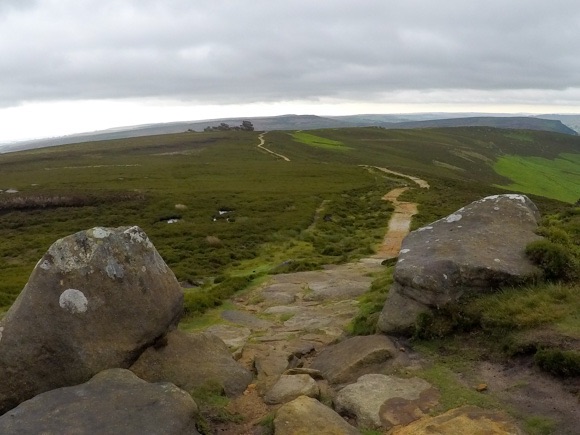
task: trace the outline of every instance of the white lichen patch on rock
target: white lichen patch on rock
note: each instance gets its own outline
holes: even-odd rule
[[[410,252],[410,249],[401,249],[400,252],[402,254],[404,254]]]
[[[78,242],[73,245],[70,243],[61,243],[57,242],[49,248],[48,252],[52,258],[52,262],[57,269],[60,269],[65,272],[70,272],[81,269],[90,263],[90,262],[99,246],[90,239],[86,238],[83,242],[82,250],[79,247]]]
[[[41,262],[39,260],[38,267],[39,267],[44,270],[50,270],[51,266],[50,262],[47,260],[45,260]]]
[[[457,213],[454,213],[445,218],[445,221],[449,223],[456,222],[462,219],[462,215]]]
[[[123,232],[130,237],[131,242],[144,244],[148,248],[152,248],[153,245],[145,233],[137,226],[132,226]]]
[[[424,226],[426,227],[422,227],[416,230],[416,231],[420,232],[428,230],[432,230],[434,228],[431,226]]]
[[[74,289],[67,289],[60,295],[59,299],[59,303],[60,307],[68,311],[73,314],[86,312],[88,307],[88,301],[84,294],[80,290]]]
[[[1,341],[4,329],[4,327],[0,327],[0,341]]]
[[[107,262],[107,267],[106,265],[105,270],[110,279],[114,279],[118,278],[120,279],[124,277],[124,270],[121,264],[120,264],[113,258],[109,258]]]
[[[525,205],[529,200],[526,195],[516,194],[503,194],[501,195],[492,195],[484,198],[478,201],[477,202],[496,201],[502,198],[504,198],[512,200],[516,200],[521,202]]]
[[[91,236],[98,239],[103,239],[107,237],[111,234],[112,234],[111,231],[110,231],[105,228],[100,227],[96,227],[91,230],[89,230],[89,235],[93,235]]]

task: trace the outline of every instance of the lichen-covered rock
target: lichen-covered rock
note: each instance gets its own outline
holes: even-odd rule
[[[381,335],[372,335],[370,336],[363,336],[353,337],[331,346],[326,347],[314,358],[311,364],[311,368],[319,370],[327,381],[333,384],[341,384],[355,381],[361,375],[373,372],[390,359],[394,357],[398,351],[392,342],[389,338]]]
[[[360,434],[358,430],[349,424],[338,414],[330,408],[324,405],[317,400],[306,396],[301,396],[285,404],[277,411],[274,421],[275,435],[307,435],[311,434],[324,435],[353,435]]]
[[[183,293],[175,277],[144,232],[139,227],[125,227],[116,229],[95,228],[66,237],[55,242],[38,263],[23,290],[1,323],[2,333],[0,342],[0,414],[26,400],[45,391],[84,382],[103,370],[116,367],[127,368],[139,357],[143,350],[175,327],[181,315],[183,303]]]
[[[197,412],[197,406],[190,395],[170,383],[150,384],[140,379],[128,370],[120,369],[109,369],[98,374],[84,384],[56,389],[39,395],[22,403],[17,407],[0,417],[0,433],[5,434],[127,434],[192,435],[198,433],[195,427],[194,418]]]
[[[335,407],[337,412],[355,416],[359,427],[389,429],[396,425],[407,424],[421,417],[438,403],[439,395],[438,391],[423,379],[415,378],[406,379],[378,374],[369,374],[360,377],[357,382],[349,385],[340,390],[335,399]]]
[[[411,332],[418,314],[442,307],[458,300],[466,294],[488,292],[501,286],[521,284],[538,276],[538,271],[525,256],[525,245],[540,238],[535,232],[540,216],[535,204],[524,195],[506,194],[490,196],[477,201],[436,222],[412,232],[404,239],[394,274],[394,283],[391,288],[378,322],[378,329],[389,334]]]
[[[408,425],[394,430],[390,435],[430,435],[434,434],[461,435],[469,434],[474,435],[522,435],[525,433],[515,425],[506,414],[496,411],[484,410],[474,406],[464,406],[464,407],[453,409],[443,414],[436,417],[426,417]]]
[[[319,396],[320,390],[315,380],[307,374],[297,374],[295,375],[282,375],[269,391],[265,394],[264,399],[265,403],[272,405],[284,403],[288,402],[302,395],[315,398]]]
[[[187,333],[177,330],[168,334],[163,342],[148,348],[130,368],[137,376],[150,382],[171,382],[190,393],[197,388],[207,386],[219,386],[228,396],[233,397],[242,393],[253,379],[253,374],[235,361],[224,342],[215,335],[208,333]]]

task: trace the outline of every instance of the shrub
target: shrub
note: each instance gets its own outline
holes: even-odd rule
[[[536,364],[543,370],[552,374],[565,377],[580,376],[580,353],[575,351],[568,351],[556,349],[543,349],[536,352],[534,359]]]
[[[206,236],[205,240],[208,245],[217,247],[222,245],[222,243],[220,239],[217,236],[209,235],[207,236]]]
[[[251,276],[220,277],[221,281],[217,284],[209,288],[204,288],[188,292],[184,296],[184,317],[190,316],[194,314],[201,314],[211,308],[219,306],[227,299],[250,284],[254,277],[250,275]]]
[[[547,240],[538,240],[527,245],[525,252],[527,257],[535,264],[539,266],[548,280],[568,280],[573,279],[574,272],[573,267],[573,257],[571,251],[563,245]]]

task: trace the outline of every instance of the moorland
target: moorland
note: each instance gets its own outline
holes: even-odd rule
[[[469,359],[529,357],[554,376],[577,377],[580,373],[580,350],[569,343],[580,343],[580,287],[578,274],[580,237],[580,137],[550,132],[476,127],[392,130],[369,127],[296,131],[270,131],[263,135],[264,146],[276,155],[258,148],[260,132],[191,132],[75,144],[0,155],[0,314],[9,308],[25,284],[36,263],[56,239],[95,226],[139,225],[148,235],[185,289],[185,322],[214,309],[236,293],[258,284],[270,274],[318,269],[324,265],[347,263],[371,255],[381,242],[393,207],[381,199],[389,189],[414,185],[408,179],[372,168],[377,166],[428,180],[431,189],[408,189],[400,199],[417,203],[419,213],[413,218],[412,229],[430,223],[483,196],[514,191],[528,194],[544,216],[539,232],[548,239],[533,259],[545,270],[546,279],[524,289],[506,289],[498,294],[475,299],[418,327],[415,340],[418,349],[456,371]],[[361,311],[349,332],[360,334],[374,333],[372,323],[388,290],[392,267],[386,267],[376,278],[369,294],[361,298]],[[542,418],[529,421],[529,433],[551,433],[554,424]],[[444,369],[439,368],[430,374],[434,378]]]

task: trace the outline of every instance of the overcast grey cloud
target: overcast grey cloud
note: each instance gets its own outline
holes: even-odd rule
[[[465,99],[508,103],[580,105],[580,56],[577,49],[580,38],[580,3],[576,0],[496,0],[476,1],[454,0],[359,0],[290,0],[286,1],[256,0],[244,2],[229,0],[99,0],[1,0],[0,5],[0,107],[6,108],[36,102],[79,100],[169,99],[200,104],[238,104],[331,98],[340,100],[382,102],[395,98],[446,103]]]

